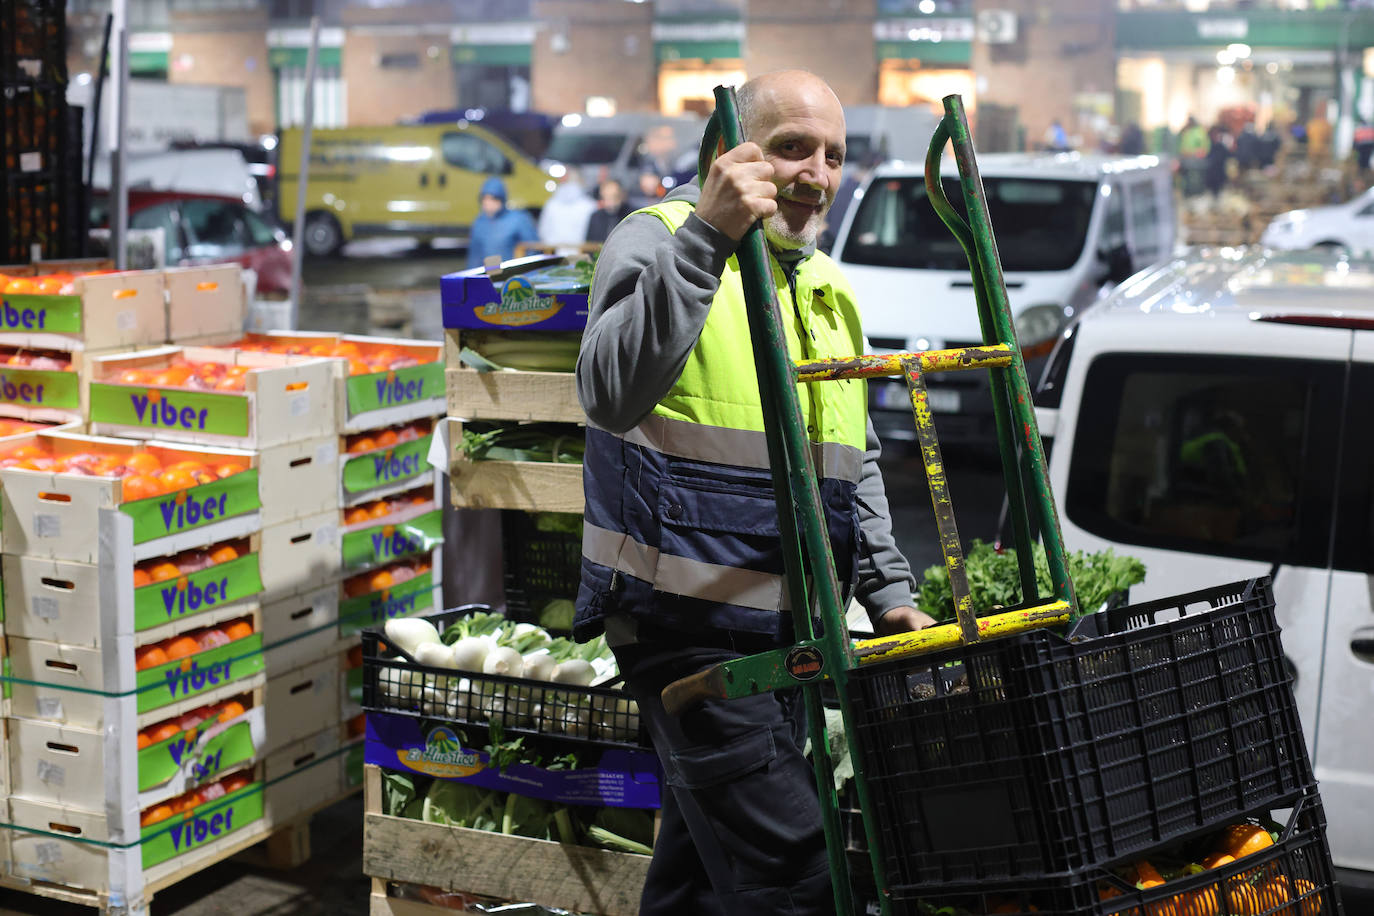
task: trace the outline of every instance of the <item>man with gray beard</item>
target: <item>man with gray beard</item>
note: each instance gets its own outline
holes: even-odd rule
[[[641,914],[821,915],[835,911],[813,771],[801,752],[806,738],[804,704],[798,690],[706,703],[676,719],[665,714],[659,695],[666,684],[723,661],[793,642],[768,456],[736,248],[750,226],[761,220],[791,358],[852,356],[864,351],[853,291],[829,258],[814,246],[840,180],[846,144],[843,109],[828,84],[804,70],[759,76],[739,89],[738,102],[746,143],[718,154],[702,184],[681,185],[661,201],[630,215],[613,230],[597,263],[577,374],[578,395],[588,416],[582,578],[573,635],[583,641],[604,633],[646,721],[666,776],[662,821],[641,904]],[[933,621],[912,606],[913,576],[893,540],[863,381],[798,386],[839,580],[866,609],[880,634],[920,629]]]

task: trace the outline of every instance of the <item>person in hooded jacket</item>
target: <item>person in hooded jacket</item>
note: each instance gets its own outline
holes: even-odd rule
[[[523,242],[538,242],[539,236],[534,222],[526,211],[507,209],[507,188],[500,178],[490,177],[482,185],[479,199],[481,212],[471,227],[467,261],[467,268],[481,267],[489,256],[498,256],[504,261],[514,257],[516,246]]]

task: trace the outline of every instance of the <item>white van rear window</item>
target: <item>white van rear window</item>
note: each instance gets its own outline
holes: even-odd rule
[[[1316,361],[1125,354],[1099,356],[1089,368],[1079,412],[1066,503],[1069,518],[1089,532],[1122,543],[1308,566],[1328,566],[1330,517],[1332,510],[1343,365]]]
[[[1065,271],[1078,262],[1084,246],[1098,188],[1094,181],[984,177],[987,205],[1004,271]],[[874,179],[860,201],[841,256],[842,262],[878,266],[918,269],[968,271],[964,250],[938,217],[927,198],[923,178],[913,177]],[[966,217],[958,181],[947,178],[943,183],[946,194],[957,212]]]

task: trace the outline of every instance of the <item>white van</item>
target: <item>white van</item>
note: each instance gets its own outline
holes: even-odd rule
[[[605,177],[616,179],[632,194],[636,193],[638,176],[643,172],[652,172],[661,178],[669,178],[686,169],[694,170],[706,121],[697,115],[669,116],[645,113],[630,113],[604,117],[594,117],[575,114],[566,115],[554,129],[552,140],[540,164],[555,178],[560,178],[572,169],[576,169],[584,186],[593,189]]]
[[[1273,574],[1277,611],[1304,728],[1329,823],[1328,837],[1336,866],[1374,873],[1374,736],[1369,711],[1374,698],[1374,262],[1331,252],[1222,251],[1189,253],[1131,278],[1069,328],[1051,356],[1036,396],[1042,434],[1050,447],[1049,469],[1067,548],[1091,551],[1112,548],[1144,560],[1148,579],[1130,595],[1139,602],[1247,578]]]
[[[1172,253],[1176,219],[1168,165],[1155,157],[1113,158],[1083,155],[986,154],[978,160],[1018,333],[1028,359],[1045,356],[1065,322],[1098,300],[1104,289]],[[982,342],[968,265],[960,244],[939,219],[926,198],[923,164],[892,163],[878,168],[857,194],[841,225],[832,253],[856,291],[865,331],[874,352],[919,350],[967,345]],[[954,373],[931,377],[928,388],[932,410],[956,416],[941,419],[942,436],[954,439],[990,436],[993,422],[986,373]],[[870,385],[874,423],[883,438],[914,439],[907,393],[899,380]],[[962,199],[952,161],[946,159],[944,184],[947,196],[962,214]]]

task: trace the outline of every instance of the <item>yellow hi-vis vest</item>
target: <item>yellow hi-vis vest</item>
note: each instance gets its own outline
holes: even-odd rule
[[[675,385],[644,420],[621,436],[589,426],[584,471],[586,500],[582,572],[576,628],[579,639],[599,633],[604,615],[620,613],[651,617],[655,623],[675,628],[724,629],[782,636],[791,630],[780,612],[789,609],[769,460],[739,265],[734,255],[728,261],[704,327]],[[798,385],[798,397],[812,447],[830,539],[842,583],[852,579],[859,539],[856,493],[866,444],[867,390],[862,379]],[[791,359],[848,357],[862,353],[862,334],[853,292],[830,258],[819,252],[797,265],[791,286],[781,266],[769,257]],[[637,212],[653,214],[675,233],[694,209],[687,201],[669,201]]]

